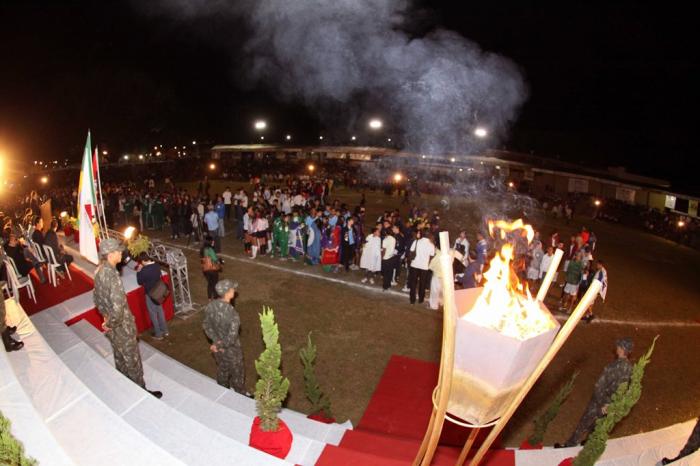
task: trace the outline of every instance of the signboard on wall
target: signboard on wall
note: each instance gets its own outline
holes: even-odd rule
[[[698,216],[698,204],[699,204],[697,200],[691,200],[689,204],[689,207],[688,214],[693,217],[697,218]]]
[[[588,180],[575,178],[568,178],[568,192],[579,192],[588,193]]]
[[[665,207],[670,209],[674,209],[675,207],[676,201],[676,197],[671,195],[666,195],[665,200]]]
[[[622,201],[630,204],[634,204],[635,200],[636,191],[634,189],[621,187],[616,187],[616,200]]]

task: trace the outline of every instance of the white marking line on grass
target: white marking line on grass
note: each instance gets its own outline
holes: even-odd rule
[[[313,273],[288,268],[246,258],[237,257],[222,253],[218,254],[225,258],[237,261],[260,266],[279,271],[328,281],[369,291],[386,295],[398,296],[404,298],[409,296],[405,293],[389,289],[385,291],[377,287],[373,287],[362,284],[325,276]],[[591,323],[600,325],[601,324],[640,327],[700,327],[700,323],[696,322],[670,321],[663,322],[623,320],[600,318],[596,317]],[[189,246],[177,245],[160,241],[162,243],[175,248],[187,249],[198,253],[199,249]],[[563,322],[566,321],[566,317],[555,315],[556,320]]]
[[[404,293],[389,289],[385,291],[381,288],[373,287],[362,284],[325,276],[309,272],[291,269],[246,258],[237,257],[222,253],[216,255],[229,259],[256,265],[283,272],[320,279],[340,284],[354,287],[386,295],[392,295],[396,296],[407,297],[408,295]],[[189,246],[182,246],[166,243],[161,241],[161,243],[177,248],[182,248],[197,252],[200,250]]]
[[[600,318],[596,317],[592,322],[592,323],[616,325],[622,325],[640,327],[700,327],[700,323],[696,322],[670,321],[661,322],[647,321],[639,321],[631,320],[629,321],[612,319]],[[563,322],[567,321],[567,317],[556,315],[555,317],[558,321]]]

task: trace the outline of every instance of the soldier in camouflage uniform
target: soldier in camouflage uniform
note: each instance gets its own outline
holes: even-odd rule
[[[235,290],[239,284],[227,279],[217,282],[215,289],[220,299],[210,301],[206,308],[203,327],[207,337],[212,341],[210,348],[216,361],[218,369],[216,379],[218,384],[228,388],[232,388],[237,392],[246,395],[243,356],[239,338],[240,318],[234,307],[230,304],[235,295]]]
[[[633,343],[631,339],[627,338],[616,340],[616,359],[605,367],[601,375],[595,385],[594,392],[588,405],[573,434],[563,446],[568,447],[575,446],[581,444],[594,429],[596,420],[606,414],[607,407],[610,402],[613,395],[621,383],[629,381],[632,371],[633,366],[628,358],[633,348]]]
[[[2,336],[3,344],[7,352],[15,351],[20,349],[24,346],[23,342],[14,340],[11,336],[16,330],[16,327],[6,327],[6,314],[5,301],[4,296],[0,300],[0,332]]]
[[[116,369],[146,390],[141,357],[139,350],[135,320],[129,308],[125,291],[119,274],[116,269],[117,264],[121,262],[123,245],[115,239],[110,238],[100,242],[100,254],[103,259],[96,271],[94,279],[94,300],[97,307],[104,319],[103,327],[107,338],[111,341]],[[151,394],[158,398],[162,396],[161,392],[148,390]]]

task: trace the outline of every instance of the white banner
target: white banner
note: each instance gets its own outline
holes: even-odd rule
[[[616,200],[622,201],[630,204],[634,204],[635,200],[636,191],[633,189],[621,187],[616,187]]]
[[[568,192],[578,192],[587,193],[589,188],[588,184],[588,180],[575,178],[569,178],[568,182]]]
[[[666,195],[665,202],[665,207],[670,209],[674,209],[675,207],[676,201],[676,197],[671,195]]]

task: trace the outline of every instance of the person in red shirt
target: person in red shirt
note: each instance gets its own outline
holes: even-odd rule
[[[583,226],[580,235],[583,241],[583,245],[588,244],[590,236],[590,234],[585,226]]]

